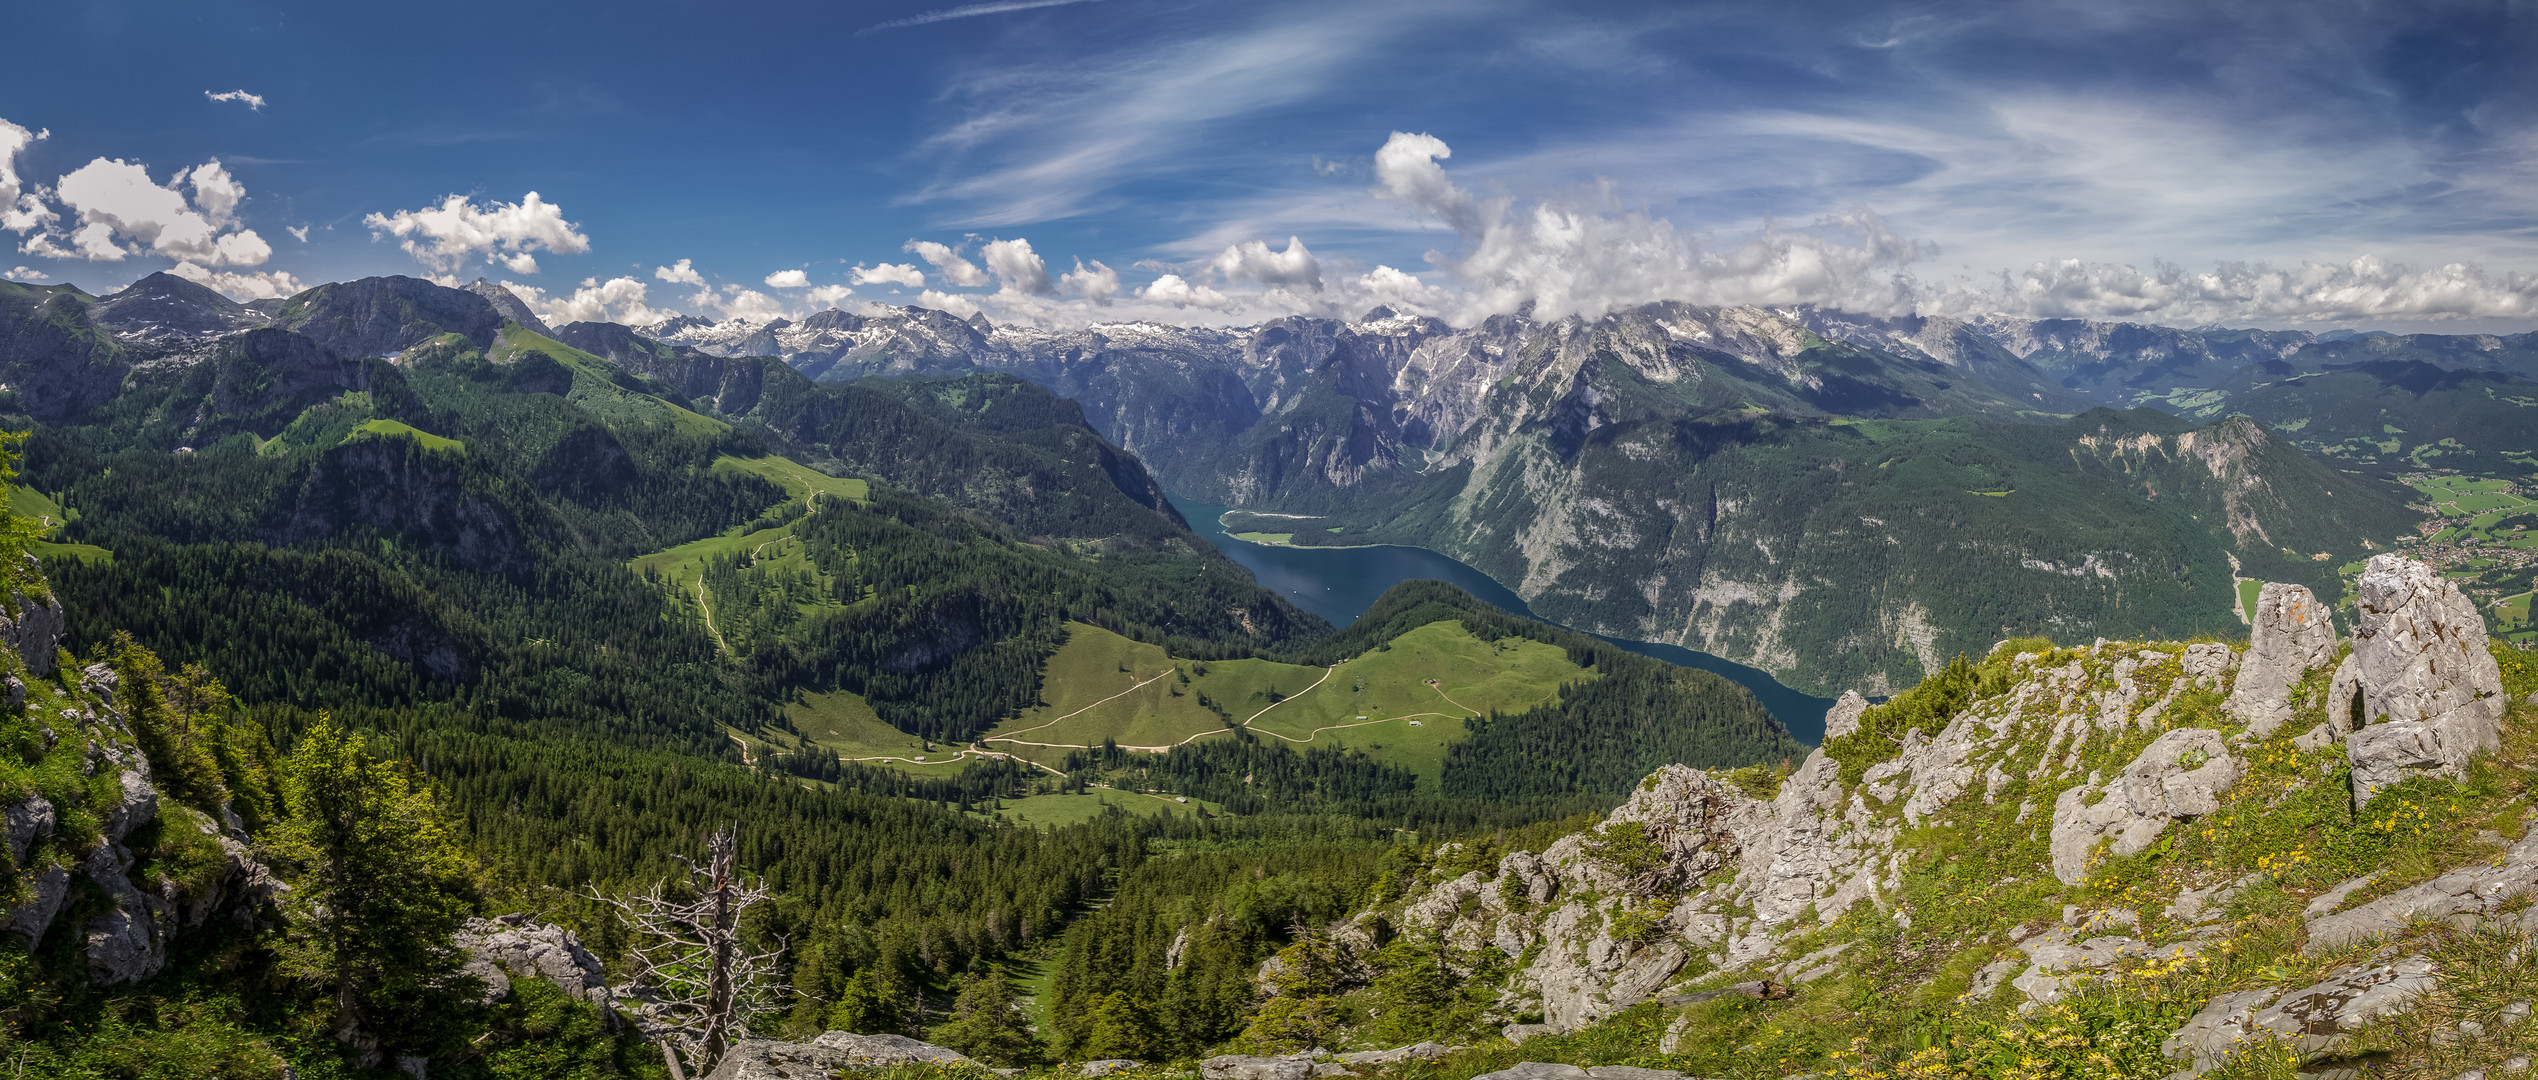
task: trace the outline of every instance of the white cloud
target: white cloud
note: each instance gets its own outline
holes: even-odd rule
[[[939,10],[875,24],[857,32],[857,36],[888,30],[917,26],[958,19],[1097,1],[1093,0],[992,0],[986,2]]]
[[[784,317],[787,313],[784,304],[775,297],[734,284],[726,284],[719,295],[710,288],[703,289],[687,298],[690,305],[700,310],[716,313],[727,319],[737,319],[753,322],[765,322]]]
[[[1291,236],[1284,252],[1273,252],[1266,242],[1255,239],[1229,246],[1213,260],[1210,267],[1230,281],[1249,281],[1271,286],[1319,290],[1323,283],[1319,262],[1298,238]]]
[[[217,160],[177,173],[165,187],[151,180],[144,165],[100,157],[61,178],[53,189],[55,197],[76,211],[82,226],[69,236],[78,257],[101,261],[119,261],[128,255],[156,254],[210,266],[254,266],[270,258],[271,247],[252,230],[235,228],[235,213],[245,194]],[[63,258],[57,246],[30,241],[23,250]],[[178,188],[179,184],[194,188],[192,203]]]
[[[564,218],[561,208],[531,191],[518,203],[488,202],[479,206],[463,195],[450,195],[436,206],[387,214],[371,213],[363,221],[376,234],[397,236],[403,249],[427,266],[447,274],[473,258],[481,256],[488,262],[500,262],[519,273],[535,273],[537,268],[530,252],[542,250],[560,254],[580,254],[589,251],[589,238]]]
[[[288,297],[304,290],[307,286],[288,272],[279,270],[258,272],[213,271],[190,261],[180,261],[169,271],[175,275],[219,291],[239,301]]]
[[[1452,291],[1425,283],[1414,275],[1387,265],[1378,264],[1372,271],[1354,278],[1351,283],[1370,300],[1398,310],[1421,314],[1432,314],[1450,308],[1456,297]]]
[[[985,245],[981,256],[1001,283],[1001,291],[1036,296],[1047,295],[1053,291],[1053,285],[1042,257],[1034,253],[1028,240],[1018,238],[1011,240],[994,240]]]
[[[849,286],[832,284],[814,287],[804,294],[805,299],[811,306],[813,310],[820,310],[834,307],[853,294],[853,289]]]
[[[48,227],[59,216],[42,201],[38,192],[27,187],[17,171],[16,160],[18,155],[34,142],[49,137],[49,130],[33,132],[0,118],[0,227],[23,234]]]
[[[921,292],[915,300],[917,306],[941,310],[963,318],[968,318],[977,315],[980,309],[977,304],[967,297],[956,294],[949,294],[930,289]]]
[[[0,276],[13,280],[24,282],[34,282],[43,279],[45,275],[26,266],[20,265]]]
[[[770,273],[763,279],[766,286],[778,288],[806,288],[810,285],[806,272],[798,269],[791,269]]]
[[[309,230],[307,225],[292,227],[286,226],[284,230],[299,242],[306,243]]]
[[[1233,300],[1221,292],[1203,285],[1193,285],[1178,275],[1166,273],[1136,293],[1138,298],[1151,302],[1171,305],[1175,307],[1223,310],[1232,307]]]
[[[2148,273],[2127,265],[2060,260],[2000,273],[1996,283],[1936,289],[1922,306],[1928,312],[1966,315],[2002,313],[2032,317],[2151,321],[2187,325],[2221,322],[2308,323],[2384,319],[2440,321],[2465,318],[2538,319],[2538,276],[2518,272],[2495,274],[2461,262],[2423,269],[2365,256],[2341,264],[2307,263],[2286,270],[2255,263],[2225,263],[2200,274],[2169,264],[2155,264]]]
[[[656,267],[654,274],[655,278],[668,283],[701,286],[705,283],[702,275],[694,269],[690,259],[682,258],[672,265]]]
[[[660,322],[671,314],[648,306],[646,284],[633,276],[621,276],[604,281],[586,277],[572,294],[550,298],[539,288],[506,280],[501,284],[517,294],[551,326],[559,327],[575,322],[613,322],[638,326]]]
[[[923,289],[925,276],[911,264],[897,264],[883,263],[868,267],[858,265],[851,271],[851,281],[857,285],[880,284],[894,284],[914,289]]]
[[[222,92],[204,91],[206,98],[213,102],[234,102],[246,104],[254,111],[260,111],[266,103],[266,98],[241,89]]]
[[[962,287],[977,287],[987,284],[987,277],[978,267],[962,257],[952,247],[932,241],[910,240],[902,249],[916,254],[935,267],[939,275],[949,284]]]
[[[1459,231],[1471,231],[1480,224],[1472,196],[1452,183],[1438,162],[1451,157],[1451,149],[1443,140],[1426,133],[1413,134],[1395,131],[1375,154],[1374,169],[1383,186],[1377,192],[1440,218]]]
[[[1122,286],[1116,271],[1097,260],[1087,265],[1079,258],[1073,270],[1061,276],[1059,286],[1064,292],[1078,296],[1097,305],[1103,305],[1120,293]]]

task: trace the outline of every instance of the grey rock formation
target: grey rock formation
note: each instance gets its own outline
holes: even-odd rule
[[[2077,942],[2069,929],[2059,928],[2018,944],[2033,964],[2010,983],[2031,1002],[2045,1005],[2064,997],[2077,977],[2106,968],[2121,959],[2150,951],[2147,943],[2131,937],[2109,935]]]
[[[1083,1063],[1080,1072],[1085,1078],[1096,1078],[1143,1067],[1143,1063],[1126,1059],[1104,1059]]]
[[[115,781],[115,802],[102,808],[104,832],[109,841],[120,842],[134,830],[154,820],[158,813],[158,795],[150,781],[146,759],[134,753],[125,762]]]
[[[2462,779],[2469,758],[2499,745],[2499,722],[2504,704],[2498,666],[2489,651],[2483,622],[2472,601],[2425,563],[2385,554],[2370,559],[2357,588],[2357,623],[2349,670],[2340,668],[2331,705],[2343,703],[2352,733],[2346,737],[2357,807],[2388,786],[2427,773]]]
[[[528,922],[524,916],[513,915],[497,920],[471,919],[453,940],[470,957],[466,972],[486,981],[489,1001],[507,997],[511,975],[542,979],[556,986],[573,999],[607,1008],[616,1000],[600,961],[580,944],[573,932],[558,926]]]
[[[167,962],[165,933],[170,906],[164,898],[137,889],[129,880],[134,858],[118,842],[105,842],[93,849],[81,864],[82,874],[105,891],[112,906],[86,924],[85,962],[91,977],[98,985],[111,986],[137,982],[159,972]]]
[[[1433,1060],[1447,1055],[1453,1048],[1429,1040],[1415,1044],[1383,1050],[1363,1051],[1338,1055],[1336,1060],[1349,1065],[1385,1064],[1411,1060]]]
[[[1313,1060],[1307,1055],[1272,1056],[1222,1055],[1200,1062],[1200,1074],[1204,1080],[1307,1080],[1313,1073]]]
[[[55,810],[52,804],[40,795],[30,794],[0,812],[0,827],[5,827],[8,850],[12,866],[23,866],[34,843],[50,835],[56,824]]]
[[[851,1068],[863,1069],[922,1063],[942,1066],[975,1065],[974,1061],[950,1049],[895,1034],[867,1035],[832,1030],[812,1039],[810,1046],[845,1054]]]
[[[849,1066],[848,1057],[844,1052],[811,1045],[760,1039],[745,1039],[733,1045],[706,1076],[704,1080],[803,1080],[814,1077],[826,1078]]]
[[[540,335],[552,338],[556,334],[535,315],[519,297],[508,288],[480,277],[464,287],[464,291],[483,297],[498,315],[507,318]]]
[[[2538,829],[2508,849],[2496,864],[2480,864],[2462,868],[2358,906],[2349,911],[2322,916],[2309,923],[2307,952],[2317,953],[2366,938],[2395,933],[2417,918],[2441,919],[2472,925],[2513,897],[2538,894]]]
[[[2186,1076],[2200,1076],[2224,1063],[2245,1045],[2253,1030],[2251,1017],[2271,1001],[2277,992],[2269,987],[2224,994],[2215,998],[2163,1043],[2161,1052],[2172,1060],[2184,1062]]]
[[[40,601],[23,593],[0,601],[0,614],[0,622],[0,644],[12,649],[19,654],[31,674],[41,677],[50,675],[54,671],[59,644],[66,630],[66,613],[57,598],[47,597]],[[26,560],[31,564],[37,563],[31,554]]]
[[[1869,707],[1867,700],[1857,690],[1845,690],[1826,714],[1824,739],[1832,739],[1854,733],[1861,717]]]
[[[2249,648],[2241,660],[2239,673],[2224,707],[2229,714],[2249,724],[2248,736],[2259,739],[2271,736],[2291,714],[2289,692],[2309,671],[2333,665],[2339,644],[2329,610],[2305,586],[2285,583],[2265,583],[2257,602]]]
[[[2240,767],[2219,733],[2210,729],[2186,728],[2168,731],[2142,750],[2117,778],[2105,784],[2085,784],[2066,789],[2056,801],[2051,836],[2052,866],[2058,880],[2077,885],[2101,842],[2110,840],[2113,853],[2127,856],[2146,849],[2172,821],[2204,815],[2219,809],[2219,796],[2235,784]]]
[[[2338,1050],[2347,1035],[2371,1021],[2406,1010],[2414,1000],[2438,986],[2438,968],[2427,958],[2415,955],[2384,965],[2362,965],[2338,970],[2316,984],[2288,993],[2270,1007],[2253,1012],[2246,1021],[2251,1032],[2266,1032],[2284,1040],[2308,1062]]]
[[[2186,646],[2180,659],[2181,670],[2185,676],[2204,688],[2218,689],[2221,678],[2234,668],[2236,656],[2228,646],[2215,643],[2198,643]]]
[[[47,866],[26,879],[27,897],[18,904],[8,909],[5,918],[5,928],[19,939],[30,950],[40,942],[56,917],[67,894],[71,876],[66,869],[56,866]]]

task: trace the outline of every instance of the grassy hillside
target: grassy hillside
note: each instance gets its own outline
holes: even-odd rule
[[[979,744],[1054,764],[1069,752],[1114,743],[1124,748],[1157,753],[1203,739],[1231,736],[1238,727],[1296,748],[1360,749],[1372,760],[1413,771],[1432,792],[1441,777],[1446,747],[1466,736],[1465,719],[1530,709],[1555,699],[1561,684],[1597,675],[1571,662],[1560,647],[1513,637],[1483,642],[1458,620],[1440,620],[1410,630],[1352,658],[1322,668],[1254,658],[1197,662],[1167,656],[1162,649],[1082,624],[1069,624],[1069,640],[1051,658],[1045,670],[1040,703],[980,738]]]

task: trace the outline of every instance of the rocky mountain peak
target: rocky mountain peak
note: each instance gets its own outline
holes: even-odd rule
[[[552,338],[554,334],[522,300],[508,288],[480,277],[467,285],[464,290],[486,299],[500,315],[538,334]]]

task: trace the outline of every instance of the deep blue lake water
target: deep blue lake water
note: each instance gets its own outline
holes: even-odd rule
[[[1171,501],[1197,532],[1253,573],[1262,585],[1341,627],[1354,622],[1389,588],[1406,580],[1441,579],[1509,613],[1537,618],[1519,596],[1476,569],[1434,551],[1410,547],[1298,548],[1261,545],[1231,538],[1217,521],[1226,508],[1172,496]],[[1785,687],[1766,672],[1681,646],[1605,637],[1608,642],[1641,655],[1716,673],[1745,686],[1798,740],[1812,745],[1821,741],[1824,715],[1833,702]]]

